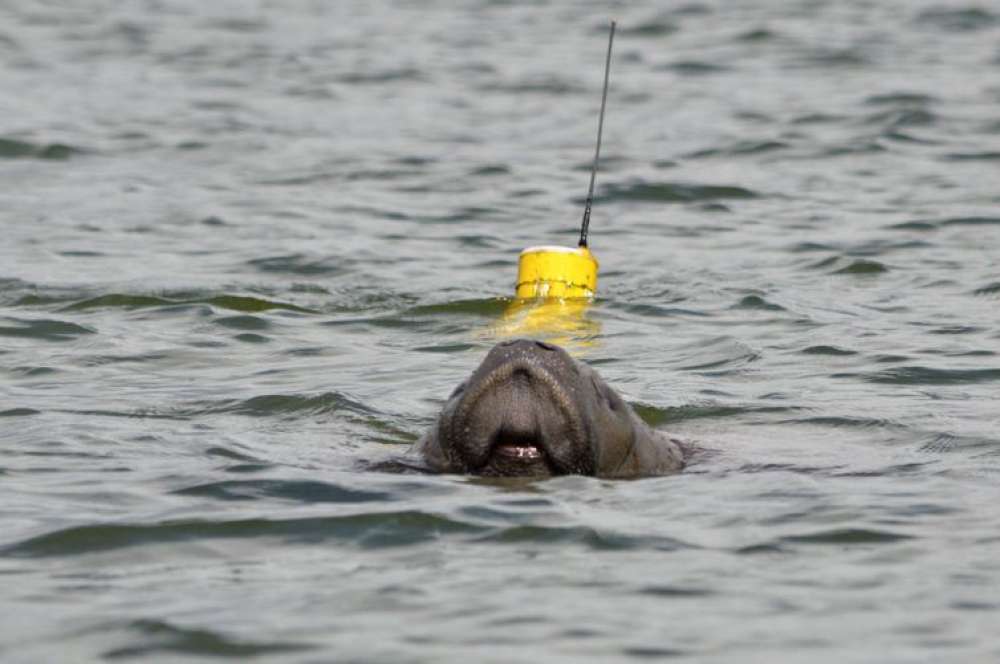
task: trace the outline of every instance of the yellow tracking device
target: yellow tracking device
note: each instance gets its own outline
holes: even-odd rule
[[[602,135],[604,114],[607,96],[611,53],[616,23],[611,21],[596,146],[578,246],[574,248],[558,246],[540,246],[527,248],[520,253],[516,292],[516,297],[521,301],[534,299],[547,300],[563,300],[592,299],[596,292],[597,284],[598,262],[588,248],[588,237],[590,217]]]
[[[520,253],[516,291],[516,297],[520,299],[551,298],[565,299],[592,298],[596,292],[597,284],[598,262],[587,247],[538,246],[525,249]]]

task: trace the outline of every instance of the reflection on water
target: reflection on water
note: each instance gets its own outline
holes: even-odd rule
[[[504,311],[502,316],[479,335],[482,340],[492,343],[505,339],[519,337],[536,338],[565,347],[572,355],[585,357],[587,350],[598,345],[601,333],[601,322],[589,316],[590,299],[575,298],[570,299],[546,299],[536,300],[513,299]]]

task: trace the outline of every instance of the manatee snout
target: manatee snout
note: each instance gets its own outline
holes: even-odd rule
[[[537,475],[591,472],[593,454],[588,445],[582,403],[577,393],[578,367],[563,349],[542,342],[519,340],[502,343],[494,347],[439,418],[439,431],[443,442],[468,472],[490,475]]]
[[[428,468],[438,472],[453,472],[495,476],[544,476],[573,474],[625,477],[670,472],[684,465],[678,445],[649,429],[620,397],[590,367],[573,359],[562,348],[540,341],[522,339],[498,343],[469,378],[456,388],[439,415],[436,425],[414,446]]]

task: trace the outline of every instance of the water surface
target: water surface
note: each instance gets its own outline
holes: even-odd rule
[[[1000,380],[1000,5],[939,0],[628,2],[222,2],[41,3],[13,0],[0,7],[0,412],[5,434],[0,457],[0,654],[4,661],[189,661],[223,657],[294,662],[637,661],[641,660],[869,662],[994,661],[1000,658],[1000,423],[995,398]],[[588,176],[609,13],[620,20],[591,244],[602,264],[600,297],[569,341],[654,425],[706,451],[681,475],[628,483],[569,477],[531,484],[375,473],[365,464],[395,457],[428,427],[443,400],[497,339],[520,248],[574,241]]]

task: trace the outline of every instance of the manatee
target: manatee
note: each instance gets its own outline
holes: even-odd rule
[[[412,447],[410,454],[418,456],[426,468],[432,472],[495,476],[542,477],[573,474],[612,478],[630,478],[678,472],[685,465],[682,445],[647,426],[621,397],[591,367],[570,357],[564,349],[541,341],[518,339],[497,344],[468,379],[458,385],[446,402],[434,426]]]

